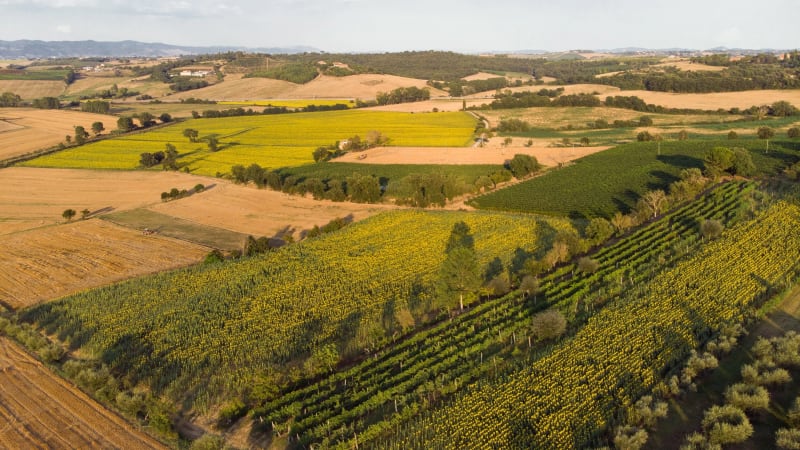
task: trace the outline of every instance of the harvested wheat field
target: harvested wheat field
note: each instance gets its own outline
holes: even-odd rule
[[[62,94],[65,88],[65,83],[61,81],[31,80],[0,80],[0,93],[7,92],[11,92],[18,95],[25,100],[30,100],[48,96],[53,97],[57,97]]]
[[[665,59],[662,63],[652,66],[655,67],[673,67],[683,71],[721,71],[727,68],[723,66],[713,66],[700,63],[694,63],[687,59],[678,60],[672,61],[674,60]]]
[[[202,224],[256,236],[275,236],[287,230],[293,230],[297,232],[293,237],[298,238],[301,231],[311,229],[315,225],[321,226],[336,218],[351,215],[356,221],[385,210],[397,208],[391,205],[374,205],[343,202],[319,201],[307,198],[285,194],[280,192],[236,185],[226,182],[220,182],[214,188],[200,194],[176,201],[156,204],[148,208],[156,212]]]
[[[573,85],[557,85],[535,86],[525,86],[505,88],[501,91],[522,92],[537,92],[543,89],[554,90],[552,89],[565,88],[562,95],[588,93],[586,94],[597,94],[602,99],[610,95],[630,95],[625,91],[621,91],[617,87],[599,84],[575,84]],[[474,94],[466,97],[469,98],[493,98],[494,91]]]
[[[406,87],[429,88],[432,97],[446,95],[445,92],[427,86],[427,82],[423,80],[390,75],[363,74],[343,77],[320,76],[308,83],[300,86],[288,94],[289,98],[347,98],[374,99],[379,92],[388,92],[401,87]]]
[[[570,147],[558,148],[541,146],[523,147],[523,139],[516,139],[509,147],[502,147],[499,139],[492,139],[486,147],[439,148],[407,147],[379,147],[360,152],[349,153],[332,161],[337,162],[356,162],[370,164],[502,164],[517,154],[526,154],[536,157],[539,163],[548,166],[555,166],[610,148],[606,146],[588,147]]]
[[[231,74],[226,76],[223,82],[201,89],[170,95],[170,101],[192,97],[222,101],[235,101],[277,99],[352,99],[359,98],[365,100],[375,98],[379,92],[387,92],[402,87],[428,87],[425,80],[388,75],[366,74],[341,77],[320,76],[308,83],[300,85],[285,81],[262,78],[245,78],[238,74]],[[442,96],[447,94],[443,91],[431,89],[431,96]]]
[[[753,106],[767,105],[782,100],[788,101],[796,107],[800,107],[800,89],[793,90],[756,90],[737,92],[693,94],[683,94],[647,91],[642,90],[624,91],[616,95],[637,96],[649,104],[654,104],[670,108],[684,108],[708,110],[727,109],[736,107],[744,109]]]
[[[130,278],[185,266],[198,262],[209,252],[209,248],[156,235],[148,235],[97,219],[77,220],[72,223],[0,236],[0,246],[4,251],[4,257],[0,263],[0,299],[11,308],[21,308],[90,288],[97,287]]]
[[[74,126],[81,125],[89,132],[91,132],[91,124],[98,121],[103,122],[107,129],[114,128],[117,119],[113,116],[63,110],[47,110],[28,108],[0,108],[0,160],[21,155],[56,145],[64,141],[66,135],[74,135]]]
[[[214,179],[173,172],[117,171],[103,171],[68,169],[53,169],[13,167],[0,170],[0,236],[18,231],[50,225],[63,222],[62,213],[65,209],[71,208],[78,212],[87,209],[94,215],[106,212],[132,209],[160,202],[160,194],[173,188],[190,189],[200,182],[207,185],[215,183]]]
[[[154,439],[135,429],[115,414],[107,410],[73,386],[59,378],[40,363],[6,338],[0,336],[0,448],[14,449],[33,448],[67,449],[71,448],[92,449],[157,449],[166,447]]]
[[[274,98],[283,98],[297,87],[297,85],[286,81],[263,78],[245,78],[240,74],[229,74],[225,76],[224,81],[204,88],[169,95],[169,101],[175,101],[192,97],[220,101],[235,101],[254,100]],[[203,109],[203,105],[195,105],[195,109]]]

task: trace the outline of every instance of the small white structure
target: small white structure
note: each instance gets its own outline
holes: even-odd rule
[[[210,73],[212,73],[210,71],[206,70],[199,70],[195,71],[191,70],[182,70],[179,74],[180,76],[195,77],[204,77]]]

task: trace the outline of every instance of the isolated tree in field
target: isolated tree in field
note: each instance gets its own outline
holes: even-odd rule
[[[66,144],[69,145],[72,143],[72,136],[70,135],[66,135],[65,138]]]
[[[677,138],[679,141],[683,141],[688,139],[688,132],[685,130],[681,130],[678,134]]]
[[[785,450],[793,450],[800,449],[800,429],[796,428],[781,428],[776,433],[776,439],[775,444],[778,449]]]
[[[86,220],[88,217],[91,213],[91,211],[87,209],[85,209],[81,211],[81,219]]]
[[[523,154],[515,154],[508,164],[508,169],[511,171],[515,178],[521,179],[538,171],[541,167],[534,156]]]
[[[631,217],[620,212],[616,212],[610,221],[610,222],[616,231],[617,234],[620,234],[626,230],[634,225]]]
[[[92,123],[91,127],[92,131],[95,135],[96,136],[102,133],[105,129],[103,123],[99,121],[95,121],[97,122]]]
[[[582,146],[587,146],[590,144],[590,140],[589,138],[584,136],[580,140]],[[531,146],[529,145],[528,145],[529,147]]]
[[[800,137],[800,127],[792,127],[787,130],[787,136],[792,139]]]
[[[586,228],[584,233],[586,238],[591,245],[597,245],[602,243],[609,239],[614,233],[614,226],[606,219],[598,217],[599,218],[592,218]]]
[[[219,142],[217,137],[212,135],[207,138],[207,143],[209,151],[214,152],[218,151],[218,146]]]
[[[593,273],[597,271],[599,267],[599,263],[595,260],[589,257],[581,257],[578,261],[578,269],[582,272],[588,274]]]
[[[703,220],[703,221],[700,225],[700,231],[704,238],[710,240],[718,238],[721,234],[724,228],[724,227],[720,221],[712,219]]]
[[[731,130],[730,132],[729,130],[727,137],[729,140],[733,140],[738,139],[738,135],[735,131]]]
[[[666,204],[668,199],[666,193],[662,190],[655,190],[646,192],[642,198],[646,202],[653,214],[653,218],[657,217],[661,213],[662,209]]]
[[[135,127],[132,117],[120,117],[117,121],[117,127],[121,132],[127,132],[133,130]]]
[[[170,143],[165,143],[165,150],[162,162],[162,168],[165,170],[178,170],[178,166],[177,162],[178,154],[176,147]]]
[[[758,170],[752,160],[752,156],[750,152],[743,148],[732,148],[733,153],[732,168],[734,174],[742,176],[751,176]]]
[[[622,426],[617,428],[614,438],[614,445],[617,450],[640,450],[646,443],[648,438],[648,434],[646,430],[632,426]]]
[[[89,136],[88,132],[87,132],[83,126],[76,126],[74,127],[75,133],[75,141],[77,145],[83,145],[86,141]]]
[[[155,117],[154,115],[150,113],[145,111],[138,114],[137,117],[140,123],[141,127],[145,128],[150,126],[153,124]]]
[[[159,120],[163,123],[168,123],[172,121],[172,117],[170,114],[166,113],[162,113],[159,117]]]
[[[183,136],[189,139],[189,141],[193,143],[197,142],[199,134],[198,130],[197,130],[189,128],[183,130]]]
[[[439,271],[439,292],[447,299],[458,293],[459,307],[463,310],[464,296],[474,292],[480,287],[481,276],[474,245],[474,240],[468,225],[463,221],[455,224],[445,248],[445,259]]]
[[[745,411],[752,411],[765,410],[769,407],[770,397],[769,393],[764,387],[745,383],[738,383],[728,387],[725,393],[725,398],[727,403],[737,407]]]
[[[530,295],[536,295],[540,290],[540,286],[537,278],[531,275],[525,275],[522,280],[519,287],[522,292],[526,298]]]
[[[62,212],[62,217],[68,221],[71,221],[72,219],[76,215],[76,211],[73,209],[67,209]]]
[[[753,427],[745,414],[741,409],[731,405],[726,405],[722,406],[713,406],[706,411],[702,423],[702,427],[708,437],[709,443],[723,445],[743,442],[753,434]]]
[[[645,142],[652,141],[653,139],[653,135],[647,131],[643,131],[637,134],[637,141],[641,142]]]
[[[705,173],[709,176],[715,177],[721,175],[732,167],[734,155],[733,151],[726,147],[713,147],[704,158],[705,164]]]
[[[759,127],[757,131],[757,135],[759,139],[766,140],[766,147],[765,152],[769,152],[769,141],[774,135],[774,130],[769,127]]]
[[[567,321],[561,312],[555,309],[551,309],[537,314],[532,319],[532,330],[537,339],[542,340],[552,339],[561,336],[566,330]]]

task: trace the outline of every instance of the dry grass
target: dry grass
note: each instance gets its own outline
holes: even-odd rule
[[[201,194],[177,201],[155,204],[148,208],[154,211],[205,225],[212,226],[255,236],[276,236],[287,230],[293,230],[299,232],[294,235],[298,239],[300,231],[310,229],[315,225],[321,226],[336,218],[350,215],[357,221],[382,211],[395,208],[391,205],[375,205],[341,202],[319,201],[269,190],[260,190],[253,187],[247,187],[219,181],[213,188]]]
[[[554,166],[566,163],[590,154],[605,150],[610,147],[573,147],[559,148],[547,147],[547,142],[539,140],[532,147],[525,147],[526,138],[515,138],[509,146],[501,146],[502,138],[492,138],[486,147],[456,148],[389,147],[380,147],[357,153],[349,153],[333,161],[340,162],[354,162],[370,164],[502,164],[510,159],[516,154],[526,154],[536,157],[539,163],[549,166]],[[366,156],[359,160],[360,155]]]
[[[36,448],[66,449],[71,448],[96,449],[114,448],[137,449],[160,449],[165,447],[157,441],[136,430],[117,415],[107,410],[75,387],[61,379],[7,338],[0,337],[0,419],[0,447],[9,449]]]
[[[0,93],[7,92],[15,93],[25,100],[30,100],[43,97],[58,97],[64,92],[65,84],[63,81],[45,81],[23,80],[0,80]]]
[[[175,172],[128,172],[12,167],[0,170],[0,235],[51,225],[63,222],[62,212],[69,208],[79,211],[87,209],[93,212],[128,210],[160,202],[160,194],[173,188],[190,189],[198,183],[213,184],[216,180]]]
[[[240,74],[229,74],[225,76],[224,81],[202,89],[189,91],[173,94],[169,96],[170,101],[174,101],[193,97],[198,98],[221,101],[226,100],[234,101],[276,98],[282,98],[298,86],[289,82],[264,78],[245,78]],[[201,109],[204,105],[194,105]]]
[[[640,97],[647,103],[672,108],[684,108],[710,110],[737,108],[746,108],[768,104],[783,100],[787,101],[800,108],[800,90],[764,90],[716,93],[692,94],[681,94],[638,90],[636,91],[623,91],[616,95],[635,96]]]
[[[322,98],[345,99],[374,99],[379,92],[387,92],[400,87],[427,87],[426,81],[390,75],[355,75],[344,77],[321,76],[307,84],[299,85],[284,81],[261,78],[244,78],[240,75],[231,74],[226,76],[224,81],[215,85],[205,88],[171,95],[170,99],[179,99],[192,97],[215,100],[241,101],[248,100],[273,99],[309,99]],[[431,96],[447,95],[443,91],[432,90]]]
[[[107,129],[115,128],[116,118],[112,116],[63,110],[46,110],[27,108],[0,108],[0,126],[0,160],[50,147],[64,141],[66,135],[74,135],[74,126],[79,125],[84,126],[87,131],[91,132],[91,123],[98,121],[102,121]]]
[[[556,89],[560,87],[564,88],[564,94],[578,94],[585,93],[589,94],[598,93],[603,100],[608,95],[628,95],[621,92],[619,88],[600,84],[576,84],[572,85],[523,86],[503,89],[503,91],[520,92],[537,92],[544,88],[549,89]],[[478,93],[467,97],[468,98],[493,98],[494,91]]]
[[[485,72],[478,72],[478,73],[465,77],[461,78],[466,81],[480,80],[484,80],[501,77],[501,75],[494,74]]]
[[[722,115],[680,115],[654,114],[618,108],[596,107],[535,107],[533,108],[481,111],[480,113],[489,121],[492,126],[496,126],[503,119],[514,118],[524,120],[535,128],[562,129],[568,126],[578,129],[585,129],[588,123],[603,119],[612,124],[615,120],[637,120],[643,116],[649,116],[655,125],[680,125],[700,122],[736,120],[738,116]]]
[[[694,63],[687,59],[675,60],[665,59],[662,63],[652,66],[655,67],[674,67],[683,71],[722,71],[727,67],[719,66],[712,66],[699,63]]]
[[[12,308],[21,308],[83,290],[98,287],[126,279],[185,266],[200,261],[210,248],[156,235],[147,235],[97,219],[89,219],[67,224],[0,236],[0,245],[4,250],[4,257],[0,263],[0,298]]]

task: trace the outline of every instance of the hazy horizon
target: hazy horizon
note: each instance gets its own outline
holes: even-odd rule
[[[439,2],[362,0],[273,0],[266,4],[252,0],[235,1],[165,1],[143,0],[134,2],[117,0],[0,0],[0,11],[6,20],[0,32],[0,40],[78,41],[82,40],[158,42],[182,46],[313,47],[326,52],[346,52],[440,50],[469,52],[537,50],[562,51],[577,49],[599,50],[634,47],[654,49],[676,48],[707,49],[719,47],[757,49],[793,49],[800,43],[800,29],[794,26],[793,14],[755,14],[751,2],[732,0],[718,6],[687,0],[677,0],[668,4],[649,4],[627,0],[594,1],[570,0],[559,2],[501,0],[488,6],[484,2],[444,0]],[[777,0],[769,3],[772,11],[791,11],[794,5],[788,0]]]

